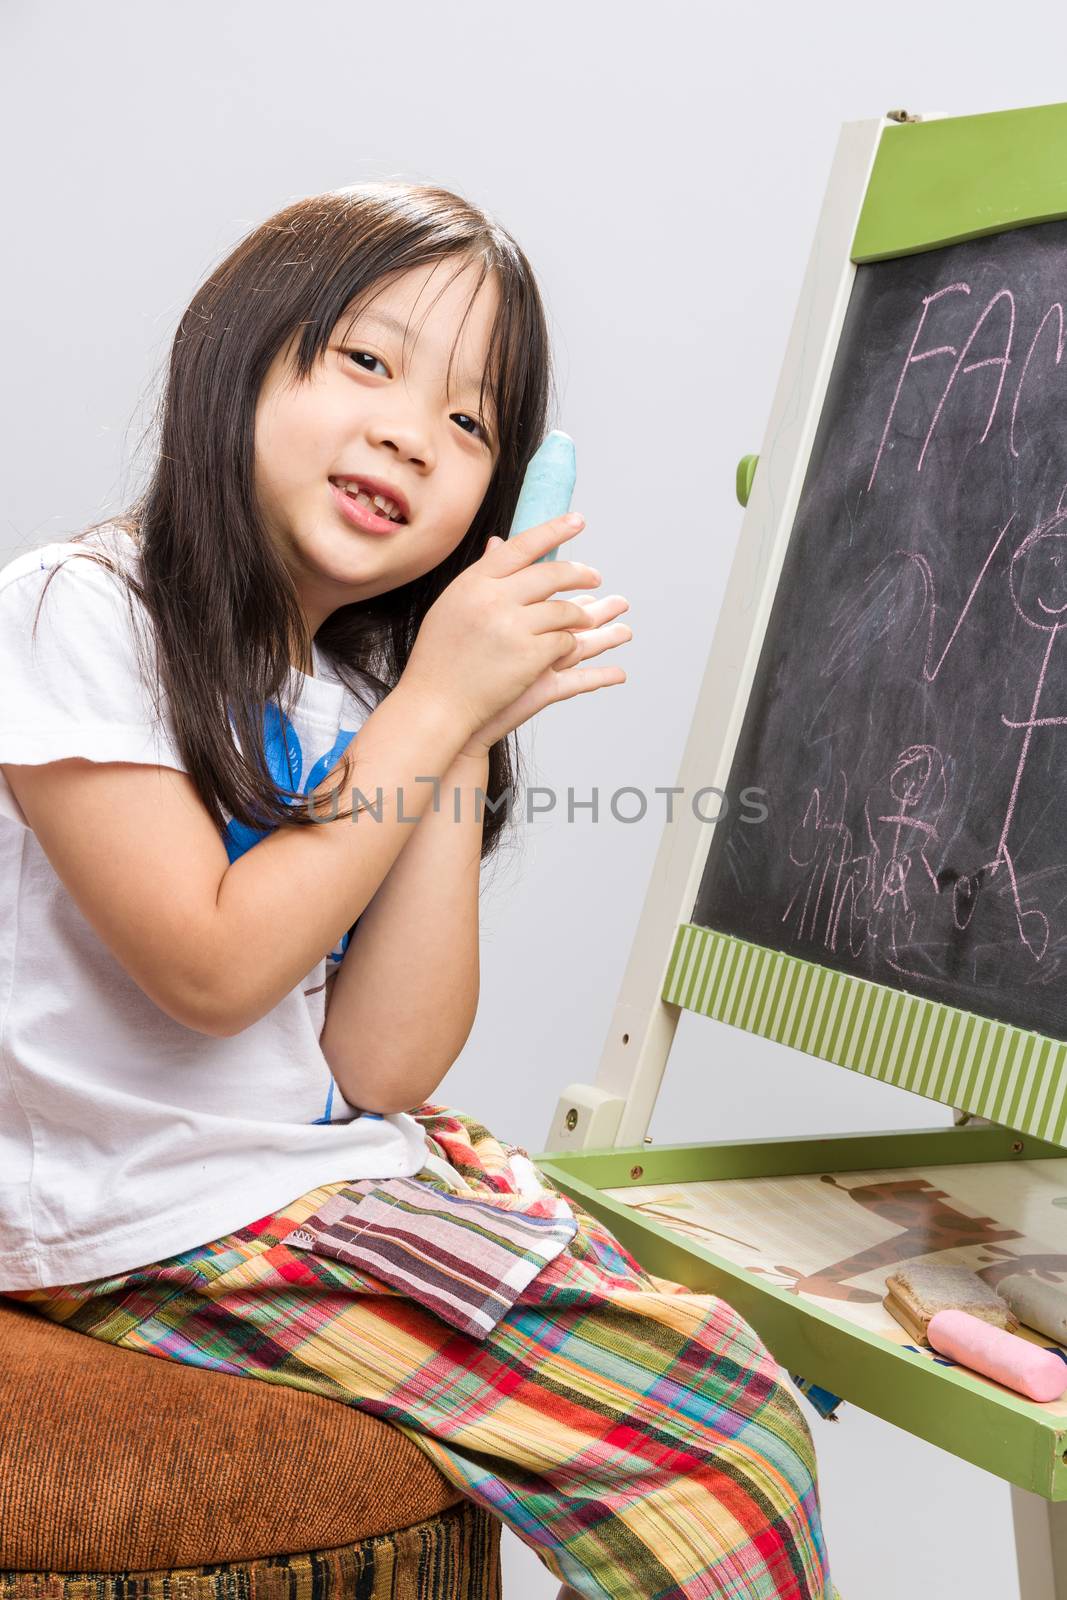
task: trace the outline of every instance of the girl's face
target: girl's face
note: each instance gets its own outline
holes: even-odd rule
[[[475,281],[473,263],[458,272],[454,258],[413,269],[389,282],[349,327],[344,315],[331,333],[327,352],[305,382],[289,384],[289,358],[298,335],[274,358],[263,382],[255,413],[255,484],[262,516],[294,581],[312,636],[335,608],[403,585],[437,566],[464,537],[488,489],[497,456],[494,418],[480,414],[479,390],[500,293],[493,273],[488,274],[459,333]],[[369,532],[346,516],[336,479],[372,479],[399,504],[405,520],[388,533]],[[446,394],[446,370],[454,346],[452,390]]]

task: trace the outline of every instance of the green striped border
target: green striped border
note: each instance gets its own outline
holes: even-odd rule
[[[1055,104],[888,126],[882,131],[851,250],[851,260],[861,263],[919,253],[962,241],[1067,216],[1067,104]]]
[[[896,1086],[1062,1146],[1067,1143],[1067,1044],[702,927],[687,922],[678,927],[662,993],[663,1000]]]

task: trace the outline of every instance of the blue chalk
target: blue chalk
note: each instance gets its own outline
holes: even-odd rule
[[[564,432],[551,430],[532,458],[525,474],[509,536],[539,525],[569,511],[576,475],[576,460],[573,440]],[[537,560],[542,561],[555,559],[559,549],[558,545]]]

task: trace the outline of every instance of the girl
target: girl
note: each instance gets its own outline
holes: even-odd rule
[[[506,540],[524,471],[548,424],[550,368],[544,309],[526,256],[492,218],[445,190],[390,182],[334,191],[291,204],[245,238],[195,294],[174,340],[162,406],[160,452],[146,492],[126,516],[15,559],[0,572],[0,771],[0,955],[7,1075],[1,1082],[0,1291],[90,1336],[158,1356],[313,1389],[392,1421],[466,1494],[502,1518],[578,1596],[831,1599],[810,1432],[768,1349],[725,1301],[648,1275],[603,1226],[540,1179],[524,1149],[499,1141],[472,1117],[428,1100],[464,1045],[478,1005],[478,868],[502,840],[515,773],[507,737],[548,704],[625,681],[620,667],[576,668],[630,638],[624,597],[555,599],[557,589],[596,589],[601,576],[581,561],[537,559],[575,536],[582,518],[563,518]],[[487,1294],[471,1301],[424,1238],[408,1256],[386,1244],[389,1214],[468,1228],[472,1204],[480,1221],[467,1238],[496,1272]]]

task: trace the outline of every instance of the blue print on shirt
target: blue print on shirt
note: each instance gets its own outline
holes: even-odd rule
[[[263,741],[268,771],[281,788],[297,791],[305,796],[320,783],[340,758],[355,735],[355,730],[340,729],[332,748],[313,763],[305,778],[303,772],[304,755],[297,730],[274,701],[266,707],[263,724]],[[224,839],[229,859],[231,863],[274,830],[269,828],[254,829],[231,818],[224,831]],[[347,944],[346,934],[335,959],[340,959]]]
[[[288,789],[299,790],[303,764],[303,753],[299,737],[291,722],[281,711],[276,703],[270,702],[265,709],[263,724],[263,741],[268,771],[279,786]],[[231,818],[223,835],[231,864],[273,829],[254,829]],[[341,747],[343,751],[354,734],[347,734]],[[311,779],[300,792],[307,794]]]
[[[355,735],[355,730],[340,729],[332,748],[313,763],[305,779],[303,772],[304,754],[297,731],[275,702],[270,702],[265,710],[263,726],[265,755],[269,772],[279,787],[296,791],[306,796],[319,784],[338,761]],[[254,829],[231,818],[224,832],[224,840],[229,860],[233,862],[274,830],[270,828]],[[327,957],[327,966],[331,969],[342,961],[350,940],[350,930],[343,934],[338,945]],[[335,1083],[330,1074],[325,1113],[311,1123],[331,1123]],[[381,1120],[381,1114],[360,1111],[361,1116]]]

